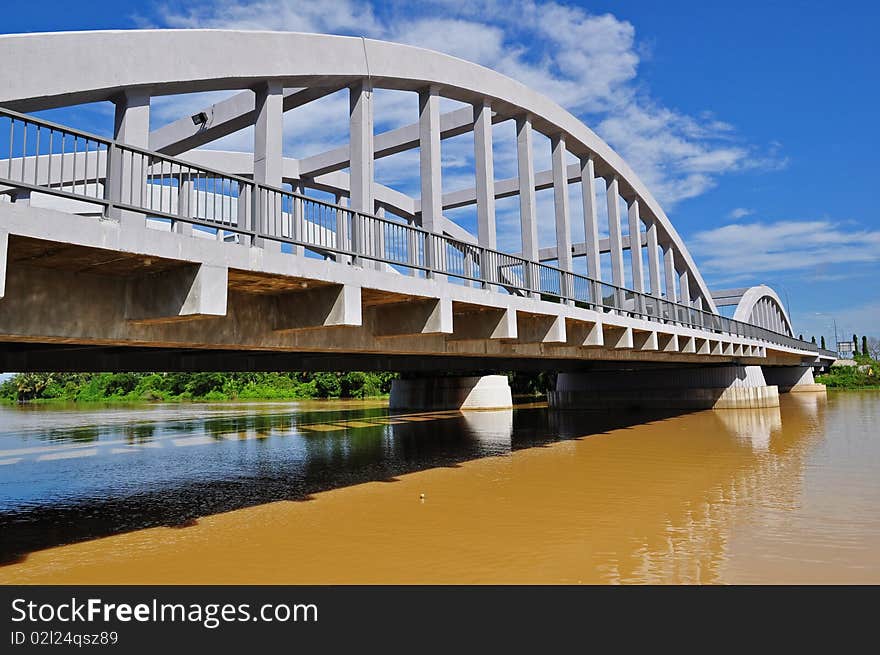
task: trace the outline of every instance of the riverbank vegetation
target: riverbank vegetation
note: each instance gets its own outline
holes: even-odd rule
[[[20,373],[0,384],[0,399],[10,402],[48,401],[95,402],[273,400],[284,400],[318,398],[357,398],[380,397],[388,394],[394,374],[366,372],[326,373],[295,373]]]
[[[280,400],[324,398],[377,398],[388,396],[395,372],[355,372],[341,373],[324,372],[258,373],[32,373],[18,373],[0,384],[0,402],[154,402]],[[541,397],[555,385],[555,373],[508,373],[513,395],[525,397]]]
[[[828,373],[817,376],[816,381],[821,384],[825,384],[829,388],[849,390],[880,389],[880,361],[867,354],[856,354],[854,357],[855,365],[845,366],[833,366]]]

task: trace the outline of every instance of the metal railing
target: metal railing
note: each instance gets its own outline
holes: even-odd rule
[[[433,233],[412,225],[369,214],[226,173],[0,108],[0,192],[14,197],[36,191],[97,205],[105,215],[128,211],[168,220],[173,226],[192,224],[216,235],[217,240],[236,240],[246,245],[259,245],[264,241],[287,243],[295,254],[300,249],[345,263],[376,262],[408,274],[432,277],[445,276],[464,283],[667,324],[675,324],[714,333],[750,338],[817,353],[816,345],[791,336],[651,295],[611,285],[576,273]]]

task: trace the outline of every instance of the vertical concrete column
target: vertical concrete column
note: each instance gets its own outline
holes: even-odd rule
[[[556,135],[551,140],[551,152],[556,234],[558,267],[566,273],[572,273],[572,250],[566,155],[566,144],[564,135]],[[560,282],[560,291],[564,297],[571,298],[573,290],[570,276],[564,274]]]
[[[675,283],[675,261],[674,250],[671,243],[663,245],[664,272],[665,274],[665,288],[667,301],[678,302],[678,296]]]
[[[254,162],[254,183],[278,187],[282,185],[283,89],[279,81],[268,81],[255,87]],[[280,207],[280,203],[273,202],[274,198],[256,192],[254,200],[255,210],[252,217],[258,221],[259,230],[268,234],[280,228],[272,216],[267,215],[270,209],[276,206]],[[280,252],[280,242],[256,238],[254,245]]]
[[[619,186],[616,176],[606,181],[607,187],[607,201],[609,236],[612,272],[612,284],[619,287],[624,287],[624,278],[623,255],[620,219],[619,203],[618,199]]]
[[[599,246],[599,232],[595,193],[594,162],[592,156],[580,158],[581,176],[586,249],[587,269],[588,277],[597,280],[601,280],[601,270]]]
[[[474,146],[478,239],[478,244],[483,248],[496,250],[496,222],[493,148],[492,133],[492,112],[489,102],[485,101],[474,105]],[[482,288],[489,288],[485,281],[488,275],[488,261],[482,261],[480,265],[480,273],[483,280]]]
[[[114,124],[114,140],[129,145],[142,148],[149,148],[150,97],[149,92],[144,90],[129,90],[124,92],[114,100],[115,107]]]
[[[521,237],[523,257],[532,263],[539,260],[534,169],[533,158],[531,117],[526,115],[516,118],[518,174],[518,180],[520,203]],[[532,289],[538,289],[538,272],[534,266],[527,266],[524,283]]]
[[[632,276],[633,282],[633,290],[640,293],[644,293],[643,269],[639,204],[638,198],[633,198],[628,204],[628,214],[629,236]]]
[[[651,294],[659,298],[662,296],[660,288],[660,271],[658,235],[657,221],[651,220],[647,222],[647,241],[648,257],[649,277],[651,288]]]
[[[373,94],[370,81],[361,79],[349,88],[350,110],[350,142],[351,210],[368,214],[374,210],[373,199],[374,164],[374,145]],[[368,237],[363,231],[363,222],[353,213],[350,238],[352,251],[359,252]],[[355,255],[351,262],[358,264],[359,260]]]
[[[127,90],[115,98],[114,131],[114,140],[120,143],[142,148],[149,148],[150,95],[148,90]],[[138,204],[142,198],[147,202],[146,175],[149,171],[148,162],[133,164],[133,157],[114,150],[109,157],[107,174],[108,178],[105,184],[105,197],[112,202],[123,202],[127,204]],[[110,209],[110,216],[122,224],[145,225],[145,215],[116,209]],[[135,170],[140,179],[134,181]]]
[[[689,285],[689,276],[686,269],[680,272],[679,282],[680,294],[679,302],[687,306],[692,306]]]
[[[432,86],[419,92],[419,132],[422,228],[433,234],[439,233],[442,214],[442,183],[440,121],[440,95],[438,86]],[[426,240],[425,253],[425,261],[428,268],[442,267],[442,262],[435,260],[442,250],[432,243],[433,239],[429,236]]]
[[[474,106],[474,149],[475,159],[478,242],[481,247],[496,249],[496,230],[494,176],[493,145],[492,140],[492,111],[487,101]]]

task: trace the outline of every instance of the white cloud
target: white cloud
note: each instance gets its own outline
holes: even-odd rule
[[[724,277],[729,280],[750,277],[758,273],[790,271],[821,270],[830,265],[868,263],[880,263],[880,231],[858,228],[848,223],[825,220],[785,220],[774,222],[735,223],[696,233],[688,239],[689,250],[699,259],[701,273]]]
[[[753,210],[746,208],[735,208],[729,212],[728,217],[735,220],[748,216],[754,213]]]

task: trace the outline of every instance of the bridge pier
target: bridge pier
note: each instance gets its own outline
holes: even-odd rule
[[[413,410],[475,410],[512,408],[511,390],[506,375],[487,375],[485,376],[425,377],[409,379],[397,379],[392,382],[389,405],[392,410],[408,409]]]
[[[780,393],[795,392],[826,392],[826,386],[822,384],[817,384],[814,379],[812,365],[803,366],[767,366],[762,368],[766,380],[778,387]]]
[[[779,407],[777,386],[767,385],[760,366],[725,365],[708,367],[598,371],[587,373],[559,373],[555,391],[547,392],[550,407],[561,409],[627,409],[631,408],[730,409],[769,407]]]

